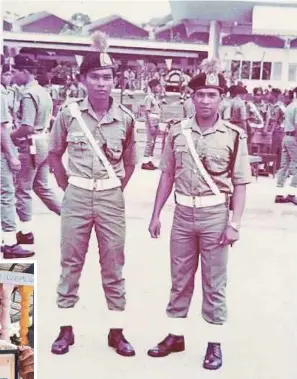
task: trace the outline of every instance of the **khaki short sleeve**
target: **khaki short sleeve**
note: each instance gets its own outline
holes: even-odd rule
[[[131,118],[132,119],[127,122],[128,126],[127,131],[126,138],[123,149],[123,158],[124,166],[135,166],[137,163],[138,158],[137,155],[136,136],[135,125],[135,120]]]
[[[240,108],[240,116],[242,121],[248,120],[247,119],[247,112],[246,105],[244,104],[242,104]]]
[[[296,129],[297,127],[297,105],[294,110],[293,117],[293,122]]]
[[[49,152],[62,156],[64,153],[67,147],[67,129],[65,119],[65,115],[63,114],[63,110],[58,114],[51,131],[50,133],[49,148]]]
[[[167,137],[163,153],[162,154],[160,163],[159,167],[163,173],[164,172],[165,172],[174,176],[175,174],[175,168],[176,164],[174,152],[173,147],[173,137],[171,132],[170,131]]]
[[[21,121],[22,125],[27,125],[33,127],[34,127],[35,123],[37,109],[36,111],[36,104],[34,104],[34,101],[30,94],[24,94],[24,95],[21,101],[22,118]]]
[[[10,117],[8,104],[7,97],[5,94],[1,93],[1,124],[9,123],[10,121]]]
[[[252,179],[251,168],[249,160],[248,148],[247,143],[247,136],[243,133],[242,132],[239,138],[239,143],[237,155],[235,162],[234,169],[232,177],[232,184],[234,185],[238,185],[251,183]]]
[[[144,106],[146,111],[151,111],[152,105],[152,100],[151,96],[146,96],[145,100],[144,101]]]

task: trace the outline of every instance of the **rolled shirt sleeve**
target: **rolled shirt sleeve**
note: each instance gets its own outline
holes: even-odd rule
[[[173,136],[171,131],[170,131],[167,137],[163,153],[162,154],[160,163],[159,167],[161,171],[169,174],[174,176],[175,172],[176,162],[173,147]]]
[[[65,120],[65,116],[61,110],[57,116],[50,133],[49,146],[49,152],[52,153],[62,156],[64,153],[67,147],[67,130]]]
[[[2,91],[1,96],[1,113],[0,111],[1,119],[1,124],[5,124],[10,122],[10,117],[8,104],[7,97]]]
[[[235,157],[235,161],[234,168],[232,178],[232,184],[235,185],[249,184],[252,180],[252,176],[250,163],[249,158],[247,142],[247,137],[245,133],[240,133],[239,140],[239,144],[236,159]]]
[[[135,121],[133,118],[129,118],[127,127],[126,139],[123,148],[123,160],[124,166],[134,166],[137,164],[138,160],[136,141]]]

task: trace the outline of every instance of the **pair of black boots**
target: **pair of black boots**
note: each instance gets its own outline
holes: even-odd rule
[[[163,341],[148,351],[148,355],[152,357],[164,357],[175,352],[181,352],[185,350],[184,336],[177,336],[169,334]],[[123,334],[123,329],[110,329],[108,337],[108,345],[116,350],[117,353],[126,357],[135,355],[135,351],[131,344],[126,339]],[[75,340],[72,326],[64,326],[60,328],[60,332],[57,338],[52,345],[52,353],[58,355],[67,353],[69,351],[69,347],[74,344]],[[208,343],[206,353],[204,358],[203,367],[209,370],[218,370],[222,365],[222,353],[220,343]]]
[[[33,233],[30,233],[24,234],[21,232],[16,233],[17,244],[11,245],[5,245],[1,246],[1,251],[3,254],[3,258],[6,259],[25,258],[34,256],[35,253],[32,250],[23,248],[21,245],[33,245],[34,243],[34,238]]]

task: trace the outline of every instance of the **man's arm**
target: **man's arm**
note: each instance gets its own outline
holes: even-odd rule
[[[124,142],[123,151],[123,160],[125,172],[125,176],[121,181],[122,185],[122,189],[124,190],[131,178],[136,166],[137,160],[136,138],[135,133],[135,120],[131,115],[131,119],[129,116],[128,126],[125,143]]]
[[[162,172],[156,194],[153,212],[152,217],[152,219],[156,218],[159,219],[162,210],[172,191],[174,183],[174,176],[171,174],[167,172]]]
[[[243,184],[239,185],[234,185],[234,187],[232,199],[233,212],[231,220],[234,223],[240,225],[243,213],[245,207],[246,197],[246,184]]]
[[[30,94],[24,94],[24,95],[21,101],[21,107],[22,113],[21,126],[14,131],[11,135],[12,140],[17,140],[15,139],[26,137],[34,132],[34,128],[37,112],[36,106]]]
[[[56,119],[50,134],[49,149],[48,159],[50,167],[55,176],[58,185],[64,192],[68,185],[68,178],[65,167],[62,162],[62,158],[65,151],[67,147],[67,141],[66,143],[67,134],[66,123],[63,114],[62,110],[58,115]]]

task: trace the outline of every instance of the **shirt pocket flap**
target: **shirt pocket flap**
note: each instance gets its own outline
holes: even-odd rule
[[[87,144],[88,142],[87,137],[85,135],[73,133],[69,133],[67,136],[66,141],[69,142],[77,144],[82,143],[83,143]]]

